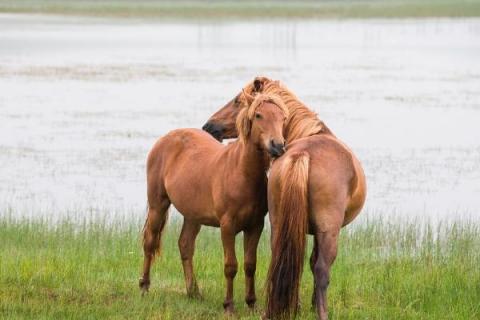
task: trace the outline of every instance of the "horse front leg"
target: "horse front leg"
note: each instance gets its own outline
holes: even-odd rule
[[[235,252],[235,235],[236,235],[233,223],[231,219],[225,217],[221,222],[220,226],[221,230],[221,234],[222,242],[224,250],[224,273],[226,280],[226,294],[225,299],[223,304],[225,313],[228,314],[233,314],[234,310],[233,295],[233,282],[235,277],[237,273],[238,265]]]
[[[256,301],[255,286],[255,277],[257,257],[257,249],[260,237],[263,230],[264,224],[263,219],[259,224],[248,230],[244,230],[244,268],[246,285],[245,290],[245,301],[250,309],[254,309]]]

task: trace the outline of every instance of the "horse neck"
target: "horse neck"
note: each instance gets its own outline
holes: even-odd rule
[[[261,150],[254,144],[248,141],[238,141],[231,143],[231,155],[234,159],[230,163],[234,164],[240,168],[244,174],[250,177],[255,177],[265,175],[266,172],[271,161],[265,151]]]
[[[328,134],[334,136],[332,132],[318,116],[315,112],[311,110],[306,106],[292,93],[287,89],[277,84],[273,83],[272,87],[268,85],[264,92],[278,94],[282,99],[288,109],[290,114],[286,124],[284,132],[286,141],[289,142],[302,138],[318,134]]]
[[[287,122],[285,129],[285,134],[287,142],[290,142],[302,138],[314,135],[323,134],[334,136],[332,132],[326,125],[323,121],[319,119],[317,115],[312,111],[306,108],[304,109],[297,108],[290,112],[289,120]]]

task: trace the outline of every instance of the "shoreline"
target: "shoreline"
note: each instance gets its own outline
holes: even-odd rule
[[[0,0],[0,14],[38,14],[89,17],[131,19],[164,20],[220,20],[265,19],[269,20],[282,19],[310,19],[314,20],[325,19],[373,19],[377,18],[392,19],[447,18],[465,18],[480,17],[480,1],[454,1],[450,0],[440,1],[430,1],[419,3],[408,0],[393,0],[385,2],[379,2],[370,0],[360,1],[349,0],[345,1],[309,2],[286,2],[270,1],[258,3],[252,2],[243,2],[239,3],[227,1],[202,2],[198,1],[187,2],[157,1],[148,1],[142,0],[132,3],[120,0],[106,1],[65,1],[53,0],[40,2],[36,1],[15,2],[10,0],[6,1]]]

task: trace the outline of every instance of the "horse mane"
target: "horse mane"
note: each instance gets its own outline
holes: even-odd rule
[[[270,93],[262,93],[256,95],[251,103],[247,108],[243,108],[238,115],[236,120],[236,124],[239,136],[239,140],[243,142],[247,141],[249,137],[251,129],[252,121],[255,115],[257,108],[261,106],[263,103],[268,102],[273,104],[277,106],[284,114],[287,118],[289,115],[289,111],[282,99],[278,96]]]
[[[256,80],[258,79],[262,81],[263,85],[261,92],[264,94],[272,94],[281,98],[281,99],[289,111],[289,116],[285,125],[285,137],[288,142],[301,138],[314,135],[321,133],[325,133],[332,134],[328,127],[321,121],[316,113],[308,108],[304,103],[300,101],[296,95],[287,88],[279,81],[275,81],[265,77],[257,77]],[[255,95],[254,81],[252,81],[244,89],[248,94]]]

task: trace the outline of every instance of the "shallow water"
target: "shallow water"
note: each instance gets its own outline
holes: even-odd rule
[[[480,20],[337,20],[317,21],[303,20],[243,22],[151,22],[2,14],[0,20],[0,214],[45,216],[57,219],[67,215],[79,218],[97,216],[109,219],[126,216],[145,217],[145,160],[148,150],[159,136],[177,127],[200,127],[211,114],[236,94],[243,85],[257,75],[265,75],[281,80],[300,96],[360,158],[367,174],[369,193],[363,216],[426,217],[430,219],[470,216],[480,219],[480,70]]]

